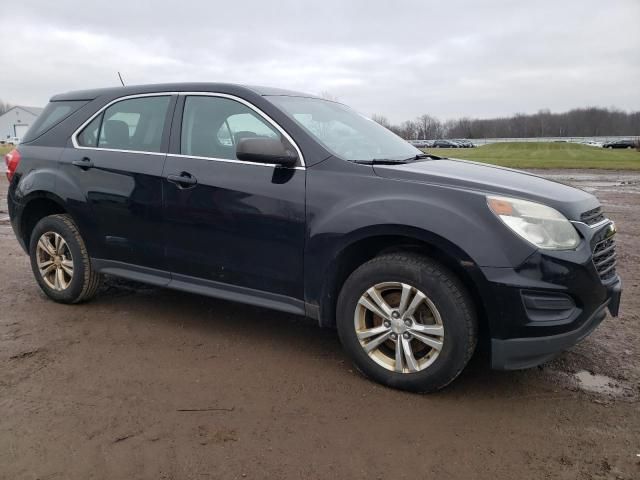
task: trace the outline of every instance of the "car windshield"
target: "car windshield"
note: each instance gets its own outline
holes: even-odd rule
[[[382,126],[342,104],[317,98],[286,96],[269,96],[270,100],[279,107],[324,146],[339,158],[352,161],[361,161],[384,160],[403,161],[422,154],[422,152]]]

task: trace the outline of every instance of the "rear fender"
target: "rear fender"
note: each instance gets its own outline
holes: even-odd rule
[[[33,200],[45,198],[54,202],[70,215],[76,224],[90,252],[94,252],[94,246],[98,245],[97,224],[93,217],[83,189],[71,179],[56,168],[45,167],[31,170],[20,178],[13,192],[13,200],[16,206],[12,220],[15,228],[21,224],[21,215]]]

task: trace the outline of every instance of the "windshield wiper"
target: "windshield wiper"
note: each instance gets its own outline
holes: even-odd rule
[[[441,159],[442,157],[427,153],[421,153],[409,158],[404,160],[405,161],[411,161],[423,159],[427,158],[436,159]]]
[[[434,159],[441,159],[442,157],[430,154],[422,153],[423,154],[418,154],[408,158],[404,159],[377,158],[365,160],[353,160],[354,163],[372,165],[388,165],[403,164],[412,162],[417,160],[429,158]]]
[[[372,165],[376,164],[377,165],[383,165],[402,164],[407,163],[413,159],[407,160],[397,160],[381,158],[373,158],[375,159],[361,160],[353,160],[354,163]]]

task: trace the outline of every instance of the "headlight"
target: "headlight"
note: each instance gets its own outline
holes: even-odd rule
[[[556,210],[543,204],[507,197],[487,196],[487,203],[492,212],[506,225],[514,232],[529,242],[542,249],[559,250],[565,250],[574,249],[580,243],[580,238],[576,230],[566,217]]]

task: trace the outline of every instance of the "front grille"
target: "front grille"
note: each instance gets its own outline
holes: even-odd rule
[[[593,209],[585,212],[581,214],[580,219],[581,221],[590,226],[598,223],[604,220],[605,218],[603,213],[601,207],[597,207]]]
[[[610,237],[596,244],[593,253],[593,261],[596,268],[602,281],[607,281],[616,275],[616,269],[615,271],[616,262],[615,241],[613,237]]]

